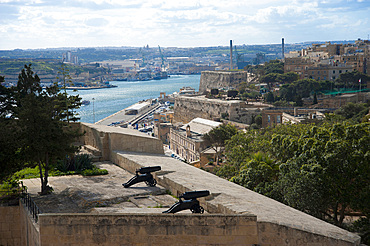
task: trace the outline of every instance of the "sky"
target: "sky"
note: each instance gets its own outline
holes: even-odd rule
[[[370,0],[226,0],[0,0],[0,50],[70,47],[119,47],[124,46],[141,47],[145,45],[167,47],[195,47],[228,46],[231,39],[235,45],[268,44],[278,44],[283,37],[286,43],[295,43],[315,41],[326,41],[368,39],[370,32]]]

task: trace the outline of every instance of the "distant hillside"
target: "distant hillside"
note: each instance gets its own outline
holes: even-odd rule
[[[63,47],[63,48],[24,50],[20,49],[12,50],[0,50],[0,58],[17,59],[54,59],[61,60],[63,55],[68,51],[71,51],[74,56],[78,56],[80,63],[86,63],[107,60],[141,59],[146,59],[148,60],[161,58],[158,47],[107,47],[85,48],[67,48]],[[229,46],[218,46],[216,47],[199,47],[189,48],[163,47],[162,50],[164,58],[169,57],[196,57],[219,56],[224,56],[229,54],[230,50]],[[243,45],[237,44],[234,47],[235,52],[239,55],[239,58],[245,61],[251,61],[255,58],[257,53],[264,54],[266,61],[277,58],[281,58],[281,43],[277,44],[251,45],[241,44]],[[293,44],[285,43],[285,52],[293,51],[303,49],[313,44],[311,43],[325,43],[323,42],[311,41]],[[355,41],[330,41],[333,43],[352,43]]]

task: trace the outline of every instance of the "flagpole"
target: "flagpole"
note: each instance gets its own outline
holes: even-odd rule
[[[360,87],[359,85],[359,94],[358,92],[357,102],[359,102],[359,96],[361,92],[361,77],[359,80]]]

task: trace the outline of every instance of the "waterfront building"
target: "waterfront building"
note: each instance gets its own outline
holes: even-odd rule
[[[150,103],[146,101],[142,102],[140,102],[133,105],[125,109],[125,114],[128,115],[134,115],[138,114],[142,112],[150,107]]]

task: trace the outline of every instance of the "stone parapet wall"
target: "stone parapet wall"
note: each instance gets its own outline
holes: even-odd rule
[[[241,82],[248,82],[248,73],[245,71],[230,72],[226,71],[203,71],[201,74],[199,89],[199,93],[204,93],[210,91],[211,89],[228,88],[233,88],[237,89]]]
[[[163,146],[161,140],[140,132],[136,130],[117,127],[105,126],[93,124],[85,123],[79,123],[79,126],[82,132],[85,132],[85,135],[80,138],[80,144],[93,146],[95,148],[101,151],[103,160],[112,160],[111,151],[126,151],[144,153],[152,153],[163,154]]]
[[[21,235],[20,214],[20,210],[19,206],[0,206],[0,245],[21,245]]]
[[[52,245],[56,246],[69,245],[177,245],[254,245],[258,243],[257,226],[256,217],[249,215],[217,215],[205,214],[201,215],[177,214],[106,214],[102,215],[94,214],[42,214],[39,216],[40,234],[40,245]]]

